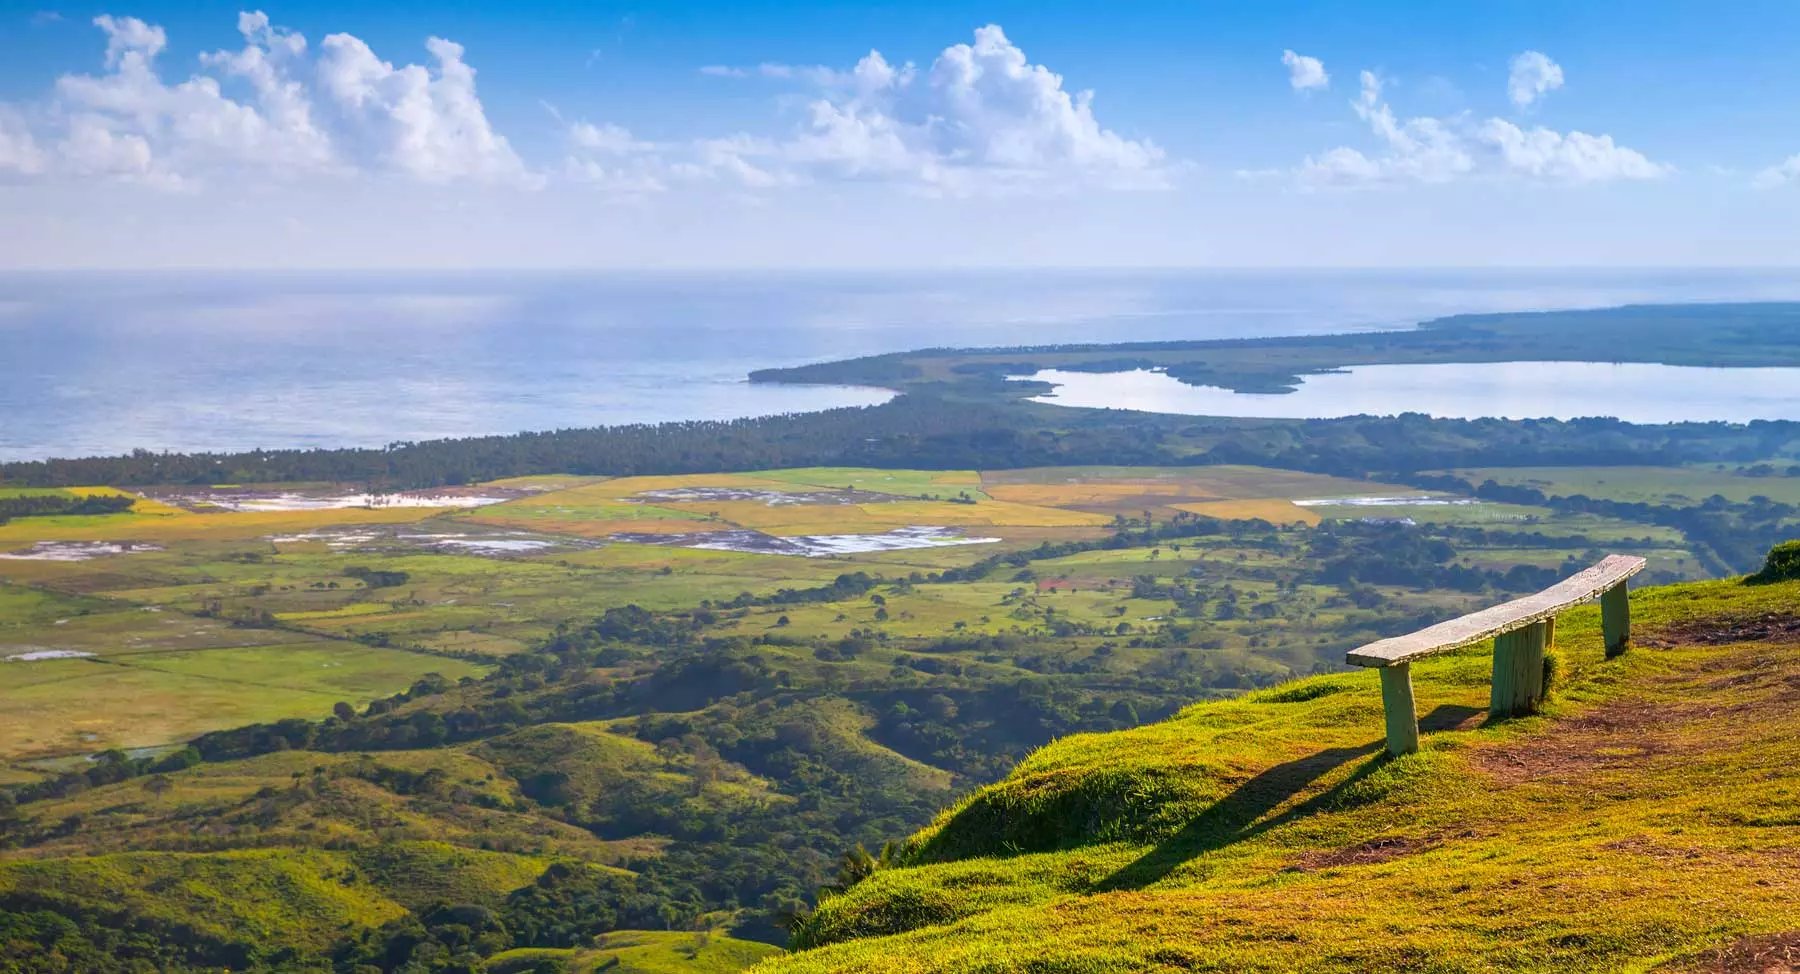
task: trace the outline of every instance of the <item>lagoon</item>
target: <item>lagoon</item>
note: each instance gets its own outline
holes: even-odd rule
[[[1102,373],[1043,370],[1033,375],[1012,377],[1052,383],[1055,390],[1032,401],[1056,405],[1197,415],[1298,419],[1363,415],[1384,416],[1413,412],[1446,418],[1568,419],[1603,416],[1644,424],[1721,421],[1800,420],[1800,368],[1719,368],[1579,362],[1510,362],[1504,363],[1368,365],[1305,377],[1294,393],[1249,395],[1217,387],[1188,385],[1160,371],[1142,370]]]
[[[148,450],[207,451],[383,445],[399,441],[615,424],[730,418],[884,402],[887,390],[749,384],[751,370],[922,348],[1212,339],[1392,329],[1450,313],[1721,300],[1800,300],[1800,271],[1701,270],[1415,271],[971,271],[815,272],[811,273],[491,272],[92,272],[0,273],[0,462]],[[1204,410],[1236,412],[1254,397]],[[1430,403],[1402,399],[1394,408],[1426,408]]]

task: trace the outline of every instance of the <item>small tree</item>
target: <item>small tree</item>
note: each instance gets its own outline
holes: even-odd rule
[[[166,776],[162,774],[154,774],[147,777],[140,786],[155,799],[160,800],[167,792],[173,788],[173,782]]]

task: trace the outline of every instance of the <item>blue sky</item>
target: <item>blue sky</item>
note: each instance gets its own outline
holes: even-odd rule
[[[0,220],[0,266],[776,266],[1107,265],[1255,266],[1786,265],[1800,262],[1800,68],[1790,56],[1800,5],[1789,3],[1004,3],[970,4],[285,3],[278,6],[157,2],[79,7],[0,0]]]

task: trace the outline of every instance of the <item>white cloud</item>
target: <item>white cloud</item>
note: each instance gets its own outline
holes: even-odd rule
[[[650,151],[656,148],[653,143],[637,141],[626,128],[615,125],[596,125],[586,122],[577,122],[570,126],[568,135],[572,144],[581,149],[606,154],[625,154]]]
[[[794,126],[778,134],[695,136],[677,144],[644,142],[617,125],[556,119],[563,139],[562,160],[534,173],[488,120],[463,46],[436,36],[426,39],[426,64],[390,63],[357,36],[334,32],[312,46],[301,34],[276,26],[260,11],[239,14],[240,49],[203,53],[187,79],[164,81],[162,62],[170,40],[162,27],[135,18],[103,15],[93,21],[106,37],[103,71],[62,75],[51,98],[27,116],[14,111],[0,118],[0,172],[191,186],[247,178],[289,180],[388,174],[431,184],[465,181],[536,187],[549,177],[637,195],[684,183],[708,183],[755,191],[836,180],[891,183],[934,194],[1059,192],[1082,187],[1163,187],[1172,168],[1157,145],[1104,128],[1094,113],[1092,92],[1066,90],[1062,77],[1028,59],[997,25],[981,27],[971,42],[948,46],[925,68],[892,63],[875,50],[847,69],[766,62],[751,68],[710,65],[701,72],[722,77],[763,77],[803,88],[805,106]]]
[[[116,133],[101,117],[81,114],[70,121],[66,137],[58,146],[61,161],[69,170],[82,175],[114,175],[132,177],[146,177],[151,175],[153,162],[151,149],[147,141],[139,135]]]
[[[1572,183],[1654,179],[1667,174],[1668,167],[1652,162],[1639,152],[1616,144],[1610,135],[1593,136],[1578,131],[1562,134],[1540,127],[1526,131],[1503,119],[1491,119],[1478,130],[1477,137],[1482,143],[1498,151],[1508,171],[1546,181]]]
[[[1535,51],[1525,51],[1511,60],[1508,84],[1508,94],[1512,102],[1521,109],[1527,108],[1543,98],[1549,92],[1563,86],[1564,74],[1562,68],[1543,53]]]
[[[615,125],[597,125],[583,121],[567,125],[565,135],[569,148],[561,173],[563,178],[607,193],[624,196],[639,196],[662,192],[667,188],[669,165],[660,153],[663,147],[637,139],[625,128]]]
[[[698,70],[703,75],[717,77],[740,78],[746,76],[748,72],[743,69],[724,65],[705,65]]]
[[[43,171],[46,157],[22,118],[13,110],[4,105],[0,105],[0,174],[34,175]]]
[[[499,181],[519,180],[527,176],[524,165],[505,138],[493,132],[475,90],[475,70],[463,61],[464,47],[452,41],[430,36],[425,45],[437,64],[437,73],[417,64],[398,68],[378,58],[365,42],[347,33],[326,36],[318,63],[318,87],[348,124],[349,133],[378,164],[433,183],[463,178]]]
[[[1653,179],[1667,174],[1671,168],[1651,161],[1639,152],[1617,144],[1610,135],[1595,136],[1580,132],[1559,133],[1542,127],[1526,130],[1500,118],[1475,123],[1465,115],[1398,120],[1383,96],[1383,82],[1374,73],[1363,71],[1359,95],[1351,106],[1382,144],[1384,151],[1371,155],[1350,147],[1339,147],[1306,159],[1297,174],[1306,185],[1349,185],[1406,182],[1442,183],[1465,177],[1516,178],[1545,183],[1576,183]]]
[[[1290,84],[1295,91],[1306,91],[1329,88],[1329,77],[1320,59],[1298,54],[1292,50],[1284,50],[1281,61],[1288,68]]]
[[[35,170],[74,176],[119,176],[169,185],[244,168],[279,177],[387,171],[435,183],[458,179],[527,182],[532,178],[507,142],[489,126],[461,46],[435,37],[426,40],[436,71],[415,64],[397,67],[376,57],[364,42],[345,33],[328,36],[315,59],[302,35],[273,26],[263,13],[246,11],[237,22],[245,43],[240,50],[205,53],[198,58],[201,72],[173,85],[162,81],[156,61],[169,42],[163,28],[129,17],[98,16],[92,21],[107,36],[103,74],[69,74],[58,79],[54,98],[43,110],[56,149]],[[22,155],[16,135],[0,131],[0,167],[22,168],[12,157]],[[226,95],[224,82],[241,82],[250,92],[248,100]]]
[[[141,58],[145,62],[152,59],[167,46],[166,34],[160,26],[153,26],[133,17],[115,18],[109,15],[100,15],[92,21],[108,35],[108,43],[105,56],[106,67],[116,68],[129,57]]]
[[[1774,188],[1800,181],[1800,155],[1794,155],[1776,165],[1761,170],[1754,178],[1754,184],[1759,188]]]
[[[1075,185],[1151,187],[1164,185],[1168,174],[1162,150],[1151,142],[1128,139],[1100,125],[1092,110],[1093,93],[1065,91],[1062,77],[1034,63],[994,24],[976,30],[974,43],[947,47],[925,72],[909,64],[895,66],[874,50],[847,72],[766,64],[758,68],[764,76],[803,78],[818,88],[799,129],[785,138],[713,140],[706,145],[704,163],[758,183],[824,179],[896,181],[947,194],[1068,188]]]

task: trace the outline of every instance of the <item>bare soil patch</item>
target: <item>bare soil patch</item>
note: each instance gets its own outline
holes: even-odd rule
[[[1470,760],[1477,768],[1506,783],[1533,781],[1566,781],[1597,770],[1639,764],[1671,749],[1661,733],[1666,732],[1671,718],[1668,708],[1637,699],[1610,703],[1558,723],[1552,730],[1504,748],[1481,749],[1471,753]]]
[[[1670,974],[1800,974],[1800,929],[1781,933],[1742,937],[1724,946],[1687,959],[1672,962],[1657,968]]]
[[[1379,864],[1434,848],[1440,843],[1436,840],[1396,836],[1389,836],[1372,839],[1356,845],[1329,852],[1303,854],[1294,867],[1299,871],[1306,872],[1349,866]]]
[[[1645,633],[1636,641],[1643,645],[1656,648],[1667,648],[1679,645],[1724,645],[1753,642],[1787,642],[1800,643],[1800,615],[1789,613],[1772,613],[1753,617],[1716,617],[1687,620],[1655,628]]]

